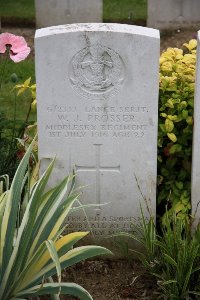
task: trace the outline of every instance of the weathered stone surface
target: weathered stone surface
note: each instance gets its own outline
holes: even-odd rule
[[[195,215],[195,220],[194,225],[198,224],[200,221],[200,58],[200,30],[198,33],[197,61],[196,68],[196,79],[195,90],[194,111],[194,126],[193,139],[192,170],[192,214]]]
[[[46,27],[58,25],[75,23],[96,22],[102,22],[103,6],[103,0],[35,0],[36,24],[37,28],[41,28]]]
[[[198,29],[200,26],[200,0],[148,0],[148,11],[147,26],[158,29],[175,29],[192,27]]]
[[[52,180],[53,184],[75,168],[77,186],[82,187],[81,203],[86,204],[91,203],[97,206],[86,210],[94,236],[99,237],[118,231],[130,230],[131,222],[137,222],[140,217],[140,200],[146,214],[146,203],[154,216],[156,207],[157,132],[158,92],[159,44],[159,34],[157,30],[128,25],[108,24],[74,24],[37,30],[35,42],[36,52],[36,67],[38,114],[39,156],[42,161],[42,168],[45,168],[50,159],[57,155],[57,163]],[[69,216],[68,221],[70,230],[88,230],[87,221],[83,212],[79,211]]]

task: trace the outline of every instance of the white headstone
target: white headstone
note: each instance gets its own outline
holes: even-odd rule
[[[96,203],[96,207],[85,209],[94,235],[98,237],[118,231],[130,230],[131,222],[137,222],[140,217],[140,200],[143,208],[147,203],[154,216],[156,208],[157,132],[159,49],[160,43],[158,30],[127,25],[111,24],[74,24],[37,30],[35,42],[36,52],[36,69],[38,112],[39,156],[42,161],[42,168],[45,168],[50,159],[57,155],[57,163],[52,180],[53,184],[75,168],[77,186],[82,187],[81,204]],[[86,218],[81,210],[74,215],[69,216],[68,221],[70,230],[84,230],[88,228]]]
[[[200,0],[148,0],[148,11],[147,26],[158,29],[175,29],[191,27],[198,28],[200,27]]]
[[[193,217],[195,214],[195,218],[194,225],[197,225],[200,221],[200,189],[199,191],[200,183],[200,101],[200,48],[200,30],[198,33],[197,60],[196,67],[196,78],[195,89],[194,110],[194,120],[193,141],[192,166],[192,211]]]
[[[35,0],[36,25],[37,28],[40,28],[52,26],[64,24],[79,23],[98,22],[102,22],[103,8],[103,0]]]

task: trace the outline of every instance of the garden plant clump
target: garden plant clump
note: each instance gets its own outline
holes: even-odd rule
[[[16,85],[19,77],[14,73],[9,74],[12,65],[17,64],[26,59],[30,52],[30,50],[24,38],[10,33],[2,33],[0,36],[0,62],[1,66],[0,81],[0,101],[1,105],[0,116],[0,146],[1,150],[0,167],[0,175],[7,174],[12,179],[21,158],[21,153],[22,144],[19,143],[23,141],[25,130],[30,121],[29,121],[31,112],[35,105],[35,85],[30,85],[30,77],[23,85],[19,84]],[[24,99],[17,99],[25,90],[26,92]],[[19,109],[18,105],[19,101],[22,101]],[[23,104],[25,104],[25,110],[23,110]],[[29,90],[27,93],[27,90],[29,86]]]
[[[178,218],[174,212],[174,215],[169,217],[167,212],[165,216],[165,224],[161,226],[161,233],[158,233],[152,216],[148,222],[142,213],[141,225],[134,225],[134,234],[127,233],[123,233],[120,235],[128,237],[138,242],[144,250],[139,252],[134,249],[133,252],[135,253],[149,273],[154,276],[157,282],[159,297],[160,299],[173,300],[191,300],[193,299],[198,300],[200,295],[200,228],[198,228],[191,234],[190,224],[186,224],[184,219]]]
[[[172,215],[176,213],[178,218],[188,219],[191,208],[190,198],[191,180],[192,135],[193,129],[193,108],[194,94],[195,76],[196,52],[197,40],[191,40],[188,44],[184,43],[184,50],[176,48],[168,48],[167,51],[163,52],[160,58],[160,85],[159,108],[158,156],[158,188],[157,195],[158,213],[161,217],[168,209],[168,216]],[[165,222],[165,217],[161,220]]]
[[[157,194],[159,222],[157,224],[158,230],[156,227],[153,216],[150,216],[150,222],[146,220],[141,209],[141,222],[140,226],[133,224],[133,233],[125,233],[115,235],[125,236],[135,240],[142,245],[144,252],[137,252],[134,248],[133,250],[141,261],[148,272],[156,278],[161,299],[175,299],[179,300],[183,299],[199,299],[200,293],[200,226],[191,230],[193,223],[193,216],[191,217],[191,171],[193,120],[196,58],[197,40],[192,40],[184,44],[184,49],[173,48],[169,48],[161,54],[160,61],[160,83],[159,106],[158,149],[158,187]]]
[[[191,173],[192,145],[194,98],[196,57],[197,40],[191,40],[184,44],[184,49],[173,48],[169,48],[161,54],[160,61],[160,83],[159,106],[158,152],[158,186],[157,195],[159,222],[158,231],[155,225],[152,215],[149,222],[145,220],[143,213],[141,211],[142,219],[141,226],[135,226],[135,233],[126,235],[141,243],[145,253],[140,253],[134,250],[149,273],[155,276],[160,293],[161,299],[199,299],[200,293],[200,257],[199,253],[200,245],[200,227],[195,228],[191,231],[194,216],[191,217]]]
[[[73,190],[74,182],[74,176],[69,176],[65,178],[58,185],[47,191],[46,185],[53,168],[54,160],[50,165],[46,171],[37,182],[34,177],[30,178],[29,167],[32,143],[23,158],[16,172],[10,188],[0,196],[0,300],[21,299],[25,299],[39,295],[53,295],[54,299],[58,299],[60,294],[72,295],[84,300],[92,300],[91,295],[82,287],[74,283],[65,283],[61,282],[61,270],[70,267],[76,263],[93,256],[112,253],[108,250],[98,246],[91,246],[73,247],[77,242],[88,234],[88,232],[76,232],[68,234],[63,234],[66,227],[64,221],[79,195]],[[52,276],[57,274],[57,282],[53,282]],[[25,209],[22,208],[26,202]]]

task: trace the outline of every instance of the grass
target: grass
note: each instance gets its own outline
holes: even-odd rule
[[[34,82],[35,80],[35,69],[34,60],[30,59],[27,59],[19,63],[15,63],[10,60],[8,62],[5,69],[6,69],[4,75],[4,82],[6,82],[10,80],[10,76],[14,73],[16,73],[18,77],[20,83],[22,82],[29,77],[31,77]]]
[[[107,21],[119,22],[121,21],[130,20],[134,21],[135,20],[146,20],[147,10],[147,1],[145,0],[104,0],[103,15],[104,20]]]
[[[34,6],[34,0],[0,0],[0,15],[4,17],[19,17],[29,19],[34,19],[35,15]]]
[[[147,4],[147,0],[104,0],[103,5],[104,3],[103,10],[103,17],[104,21],[118,22],[128,20],[136,20],[140,19],[145,20],[146,18]],[[19,18],[33,20],[35,17],[34,0],[0,0],[0,15],[4,17]]]
[[[9,61],[6,66],[3,78],[2,87],[0,91],[0,100],[1,112],[3,112],[10,118],[12,118],[15,99],[15,94],[13,91],[15,84],[20,84],[24,82],[27,78],[31,77],[34,84],[35,80],[35,68],[34,61],[30,60],[26,60],[16,64],[13,62],[9,60]],[[23,95],[16,98],[17,104],[17,115],[18,119],[23,121],[25,118],[26,113],[29,105],[30,100],[30,96],[26,94],[27,95]],[[12,83],[11,77],[13,77],[13,74],[16,74],[18,79],[16,83]],[[33,113],[32,119],[35,119],[35,115]]]
[[[0,175],[4,174],[8,174],[10,178],[14,178],[13,177],[15,170],[19,163],[19,159],[17,155],[18,151],[20,151],[17,145],[17,138],[22,137],[25,125],[32,123],[36,120],[36,112],[32,113],[29,115],[31,102],[32,102],[31,94],[29,91],[17,97],[17,92],[14,88],[16,84],[21,84],[28,78],[32,76],[34,83],[35,79],[34,61],[31,58],[16,64],[9,60],[5,65],[5,60],[0,61],[0,76],[1,80],[0,99],[0,147],[1,151],[0,162]],[[27,120],[28,114],[29,118]]]

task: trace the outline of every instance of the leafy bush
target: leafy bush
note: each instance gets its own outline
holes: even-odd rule
[[[191,234],[190,227],[186,227],[184,220],[176,218],[175,213],[170,219],[167,212],[166,214],[165,221],[165,225],[161,225],[162,235],[158,234],[153,217],[148,222],[142,214],[142,220],[140,225],[134,225],[134,233],[122,233],[119,235],[126,236],[137,241],[141,245],[143,250],[139,252],[135,250],[132,250],[142,262],[148,272],[154,276],[157,281],[157,284],[159,288],[162,299],[172,300],[199,299],[200,293],[200,228],[197,228],[193,235]]]
[[[190,201],[191,162],[192,148],[193,112],[194,87],[195,77],[196,53],[197,40],[191,40],[188,44],[184,44],[185,50],[174,48],[169,48],[160,56],[160,86],[159,109],[159,121],[158,144],[158,195],[157,199],[158,203],[158,212],[160,216],[166,211],[166,204],[168,207],[168,214],[171,215],[175,212],[178,218],[187,219],[191,208]],[[162,221],[165,222],[165,217]]]
[[[23,299],[39,295],[60,294],[66,294],[75,296],[85,300],[91,300],[92,298],[88,292],[80,286],[74,283],[61,283],[61,270],[70,266],[84,259],[101,254],[110,254],[110,251],[102,247],[96,246],[85,246],[73,248],[74,244],[88,234],[88,232],[77,232],[66,235],[62,235],[66,226],[62,224],[77,198],[79,194],[74,194],[73,189],[73,177],[67,176],[63,181],[53,188],[46,192],[46,185],[52,170],[54,161],[52,162],[46,171],[37,182],[30,181],[27,171],[30,159],[31,147],[29,147],[22,160],[17,170],[10,188],[0,196],[0,300]],[[54,283],[50,279],[54,274],[58,274],[58,282]],[[24,211],[20,208],[26,200],[26,207]],[[31,183],[32,189],[28,188]]]

